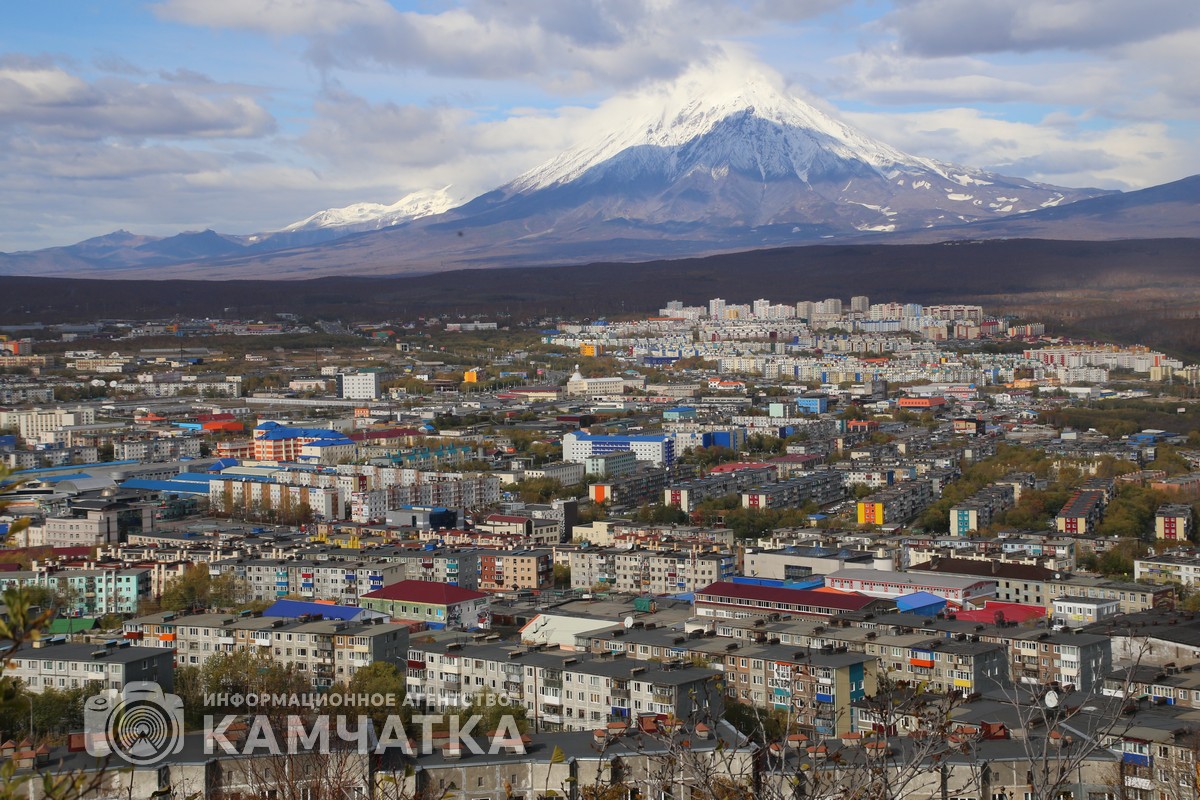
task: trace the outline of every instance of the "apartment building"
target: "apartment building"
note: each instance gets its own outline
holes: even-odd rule
[[[699,502],[738,493],[744,489],[769,483],[775,479],[776,469],[768,467],[747,467],[741,469],[711,474],[707,476],[673,484],[664,490],[662,501],[665,505],[679,508],[686,512],[692,512]]]
[[[1081,628],[1117,616],[1119,612],[1120,602],[1116,599],[1100,599],[1063,595],[1054,599],[1052,606],[1052,618],[1056,625],[1061,625],[1067,628]]]
[[[182,436],[178,437],[143,439],[113,442],[115,460],[148,461],[153,462],[175,460],[182,458],[197,458],[201,457],[200,438],[195,436]]]
[[[902,524],[921,513],[934,499],[933,484],[926,480],[910,480],[882,490],[867,497],[857,503],[856,512],[858,524],[870,524],[879,525]]]
[[[1176,549],[1159,555],[1143,557],[1134,561],[1134,577],[1136,581],[1149,581],[1156,584],[1175,583],[1190,587],[1200,586],[1200,554],[1192,549]]]
[[[1180,542],[1191,540],[1193,527],[1192,508],[1184,504],[1165,504],[1156,509],[1155,520],[1155,538],[1161,540]]]
[[[741,504],[743,508],[759,509],[772,508],[795,508],[811,502],[820,507],[844,498],[846,492],[843,475],[839,472],[832,470],[824,470],[801,475],[770,484],[754,486],[741,492]]]
[[[720,718],[724,708],[723,695],[718,684],[719,671],[674,663],[657,665],[619,657],[505,647],[494,643],[470,644],[457,642],[411,643],[409,648],[408,667],[409,696],[435,706],[447,699],[467,697],[486,691],[504,695],[511,701],[524,705],[537,730],[587,731],[612,721],[629,721],[641,715],[652,714],[684,720]]]
[[[830,736],[852,729],[852,703],[874,694],[877,688],[877,659],[860,652],[850,652],[845,649],[822,651],[795,650],[781,645],[732,650],[724,657],[724,682],[729,699],[768,710],[787,712],[799,732],[815,736]]]
[[[15,429],[19,437],[26,442],[34,442],[43,441],[43,436],[55,433],[65,427],[95,424],[95,408],[83,406],[73,408],[67,408],[15,410],[0,410],[0,428]]]
[[[333,520],[343,519],[346,513],[345,499],[337,487],[290,485],[248,476],[227,476],[223,475],[211,481],[209,487],[209,506],[217,512],[235,514],[240,510],[268,513],[274,511],[285,516],[304,513],[306,509],[318,518]]]
[[[322,688],[349,681],[358,669],[375,662],[389,663],[404,669],[408,650],[408,626],[382,622],[377,619],[361,622],[314,618],[304,615],[294,620],[275,617],[238,616],[214,614],[181,615],[165,612],[127,621],[123,627],[126,640],[171,652],[177,666],[199,666],[215,654],[248,650],[267,656],[281,665],[293,666],[308,677],[314,687]]]
[[[589,485],[589,497],[593,502],[627,506],[653,502],[660,498],[670,482],[680,477],[680,470],[673,470],[640,464],[635,471],[614,477],[610,477]],[[685,469],[682,474],[695,474]]]
[[[1073,686],[1076,690],[1086,692],[1099,687],[1112,670],[1112,651],[1110,639],[1101,635],[1082,633],[1054,633],[1043,629],[1012,633],[1010,637],[1014,682],[1044,686],[1056,681],[1065,686]]]
[[[715,582],[729,579],[737,573],[736,557],[726,552],[702,552],[695,550],[688,552],[607,549],[602,551],[588,549],[569,552],[573,588],[588,589],[601,585],[609,589],[624,592],[659,595],[689,593]]]
[[[1067,595],[1099,599],[1117,599],[1120,604],[1120,613],[1129,614],[1158,609],[1169,609],[1175,607],[1176,595],[1174,587],[1133,582],[1121,582],[1098,577],[1063,574],[1045,582],[1045,596],[1049,599]],[[1137,578],[1137,561],[1135,561],[1135,581]]]
[[[1107,500],[1105,492],[1096,490],[1080,490],[1075,493],[1055,517],[1055,527],[1059,532],[1077,535],[1092,533],[1101,520]]]
[[[553,564],[553,552],[548,550],[482,551],[479,555],[479,567],[478,590],[496,592],[551,589],[554,585]]]
[[[0,591],[15,586],[38,586],[51,589],[61,601],[59,613],[76,613],[80,615],[129,614],[136,613],[139,603],[151,595],[151,570],[144,568],[101,568],[67,569],[35,562],[31,570],[0,572]]]
[[[42,639],[12,655],[5,668],[5,676],[19,680],[33,693],[40,693],[48,688],[63,690],[82,688],[93,682],[107,690],[122,690],[128,682],[155,681],[168,693],[173,689],[173,654],[163,650],[135,646],[115,640],[100,645],[67,643],[56,636]]]
[[[949,514],[949,528],[951,535],[962,537],[991,524],[998,514],[1014,505],[1015,501],[1015,491],[1011,485],[994,484],[984,488],[965,500],[951,507]]]
[[[564,486],[573,486],[579,483],[584,477],[586,473],[586,465],[582,462],[557,461],[535,467],[531,467],[524,470],[524,479],[548,479],[557,481]]]
[[[630,473],[637,467],[637,456],[630,450],[621,450],[596,455],[586,458],[583,464],[586,473],[600,477],[614,477]]]
[[[215,575],[231,574],[246,581],[251,599],[272,600],[289,595],[295,595],[312,600],[331,600],[342,604],[355,605],[363,594],[381,588],[388,583],[400,579],[405,573],[405,565],[387,562],[330,560],[320,561],[292,558],[287,559],[243,558],[218,560],[210,564],[210,572]]]

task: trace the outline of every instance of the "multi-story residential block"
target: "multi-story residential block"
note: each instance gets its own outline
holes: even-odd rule
[[[886,670],[892,680],[902,680],[926,685],[930,691],[944,693],[961,693],[964,697],[979,692],[1001,689],[1010,686],[1010,666],[1008,650],[1003,644],[984,641],[976,634],[962,634],[932,638],[920,633],[901,636],[872,637],[863,644],[863,651],[879,658],[881,671]]]
[[[622,450],[590,456],[583,463],[585,473],[601,477],[618,477],[629,473],[635,470],[637,465],[637,455],[631,450]]]
[[[586,589],[602,586],[610,590],[641,594],[645,593],[659,595],[689,593],[715,582],[732,578],[737,572],[736,558],[729,552],[674,552],[670,551],[607,549],[599,550],[584,549],[570,552],[568,557],[571,570],[573,588]]]
[[[1174,587],[1136,582],[1123,582],[1096,577],[1065,574],[1047,581],[1045,585],[1045,595],[1048,600],[1066,595],[1103,599],[1117,599],[1120,603],[1120,613],[1126,614],[1174,608],[1176,598]],[[1141,580],[1137,577],[1137,561],[1135,561],[1135,579]]]
[[[526,708],[529,716],[539,730],[592,730],[613,721],[629,721],[642,715],[655,714],[682,720],[719,718],[724,709],[723,694],[718,684],[719,671],[675,663],[656,665],[625,658],[569,652],[511,648],[495,644],[471,644],[453,642],[409,643],[409,696],[432,705],[445,704],[443,698],[458,699],[487,691],[502,695]]]
[[[1076,492],[1055,517],[1055,527],[1060,532],[1079,535],[1092,532],[1101,520],[1106,502],[1105,492],[1092,490],[1082,490]]]
[[[909,480],[871,495],[857,503],[857,520],[859,524],[873,524],[878,525],[901,524],[911,519],[924,510],[934,499],[933,485],[927,480]]]
[[[67,408],[16,410],[0,410],[0,428],[8,428],[15,429],[22,440],[29,441],[41,441],[43,436],[69,426],[88,425],[95,423],[95,408],[80,406],[73,408]]]
[[[1190,587],[1200,586],[1200,553],[1190,549],[1177,549],[1153,556],[1145,556],[1134,561],[1134,580],[1139,581],[1148,581],[1156,584],[1175,583]]]
[[[53,638],[46,638],[11,655],[5,669],[5,676],[20,680],[32,693],[38,694],[49,688],[60,690],[85,687],[93,682],[106,690],[122,690],[127,683],[146,681],[157,682],[167,693],[173,690],[173,656],[170,652],[151,648],[130,646],[126,643],[111,642],[101,645],[66,643]]]
[[[699,502],[737,493],[746,488],[775,480],[776,472],[773,468],[765,466],[751,466],[746,468],[716,473],[703,477],[672,484],[664,491],[662,501],[665,505],[676,507],[688,512],[692,511]]]
[[[1112,649],[1110,639],[1106,636],[1082,633],[1053,633],[1043,629],[1011,634],[1011,655],[1013,666],[1014,682],[1044,686],[1056,681],[1065,686],[1071,686],[1079,691],[1086,692],[1099,687],[1112,670]]]
[[[377,400],[380,396],[380,375],[376,372],[358,372],[356,373],[337,373],[336,378],[336,385],[338,397],[347,399],[362,400]]]
[[[877,658],[860,652],[836,651],[799,651],[780,645],[731,650],[724,658],[724,681],[729,699],[768,710],[786,711],[800,732],[815,736],[830,736],[853,729],[852,704],[875,693],[877,686]]]
[[[1164,504],[1157,509],[1155,516],[1155,537],[1160,540],[1175,541],[1185,541],[1191,539],[1193,522],[1191,506],[1183,504]]]
[[[366,593],[378,589],[407,575],[407,564],[378,560],[345,560],[334,558],[322,561],[293,559],[239,558],[219,560],[209,565],[212,575],[231,574],[245,581],[251,599],[272,600],[289,595],[294,595],[313,600],[329,600],[353,606]]]
[[[832,470],[825,470],[809,473],[770,484],[756,486],[745,490],[741,494],[741,507],[755,509],[797,507],[810,502],[820,506],[835,502],[845,496],[845,486],[842,473]]]
[[[114,456],[117,460],[160,461],[177,460],[181,458],[197,458],[201,456],[200,439],[195,436],[178,436],[180,437],[144,439],[113,442]]]
[[[965,537],[970,533],[991,524],[995,516],[1015,503],[1015,493],[1011,485],[995,484],[984,488],[962,502],[952,506],[949,512],[950,533],[955,536]]]
[[[524,550],[520,551],[487,551],[479,553],[479,571],[478,588],[483,591],[497,591],[497,592],[550,589],[554,587],[553,556],[551,550]]]
[[[677,477],[670,470],[642,465],[633,472],[618,477],[608,478],[589,485],[589,496],[592,501],[598,503],[608,503],[620,506],[631,506],[658,500],[670,482]]]
[[[155,647],[171,651],[178,666],[200,666],[214,654],[248,650],[267,656],[278,663],[299,670],[317,689],[349,681],[358,669],[376,662],[390,663],[404,670],[408,651],[408,626],[372,620],[361,622],[303,617],[293,620],[276,617],[243,617],[215,614],[179,615],[171,611],[127,621],[124,625],[125,639],[145,645],[142,649]]]
[[[284,518],[311,514],[318,518],[336,520],[345,518],[346,503],[343,495],[337,486],[316,486],[292,485],[245,476],[220,476],[209,483],[209,500],[211,508],[220,513],[236,515],[241,512],[260,514],[278,513]]]
[[[574,486],[582,480],[586,473],[586,462],[579,462],[558,461],[524,469],[524,478],[536,479],[543,478],[557,481],[564,486]]]
[[[151,570],[143,568],[100,568],[68,569],[34,563],[32,570],[0,572],[0,590],[13,586],[38,586],[50,589],[59,599],[62,612],[84,615],[125,614],[135,613],[140,602],[150,597],[151,587]]]

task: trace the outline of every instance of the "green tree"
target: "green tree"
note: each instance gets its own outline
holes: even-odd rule
[[[346,686],[346,695],[392,695],[398,704],[392,707],[387,706],[371,707],[367,714],[372,719],[377,731],[382,731],[389,715],[398,713],[409,708],[403,701],[406,691],[406,673],[393,664],[384,662],[374,662],[356,670]]]
[[[571,586],[571,569],[569,565],[563,564],[555,564],[553,567],[553,573],[554,587],[557,589],[569,589]]]

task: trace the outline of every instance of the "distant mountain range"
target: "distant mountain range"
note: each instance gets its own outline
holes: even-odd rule
[[[130,278],[307,278],[328,275],[387,275],[427,273],[459,268],[580,263],[601,260],[632,261],[690,256],[819,242],[905,242],[979,238],[1115,239],[1153,237],[1200,237],[1200,176],[1128,194],[1059,187],[909,155],[880,142],[779,91],[764,79],[751,78],[730,92],[700,87],[664,100],[660,108],[569,151],[497,189],[459,205],[447,189],[410,195],[389,206],[367,203],[323,211],[276,232],[231,237],[208,230],[155,239],[121,231],[69,246],[26,253],[0,254],[0,274]]]

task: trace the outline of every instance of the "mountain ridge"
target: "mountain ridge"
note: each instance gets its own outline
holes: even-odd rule
[[[133,247],[70,249],[0,257],[0,272],[154,278],[162,267],[182,277],[233,278],[261,275],[294,280],[323,275],[416,274],[456,268],[579,263],[601,260],[650,260],[833,241],[914,241],[1011,235],[1021,231],[1046,238],[1137,238],[1137,225],[1149,225],[1157,237],[1200,233],[1200,215],[1189,200],[1153,200],[1180,204],[1168,218],[1125,198],[1138,194],[1060,187],[908,154],[876,140],[778,88],[760,75],[738,83],[712,87],[689,85],[646,106],[615,130],[604,131],[496,188],[459,205],[445,189],[410,194],[393,205],[361,204],[322,211],[276,232],[236,238],[208,232],[167,245],[144,242]],[[1078,201],[1110,198],[1110,218],[1102,223],[1071,210]],[[1188,183],[1178,191],[1189,197],[1200,192]]]

